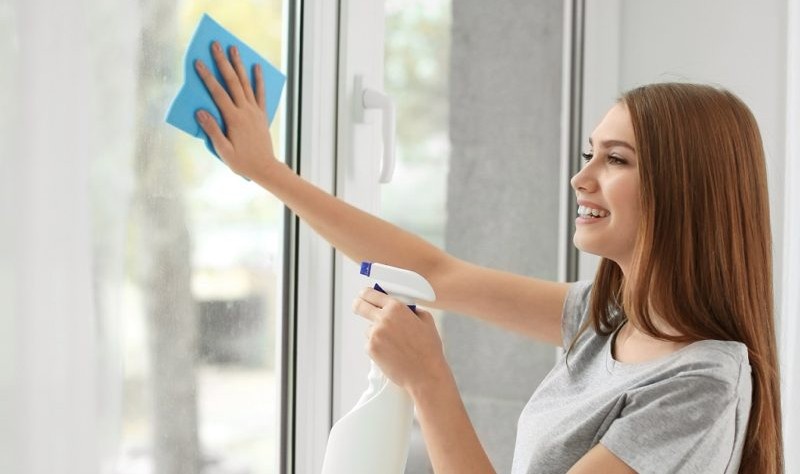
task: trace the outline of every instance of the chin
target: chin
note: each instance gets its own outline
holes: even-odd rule
[[[594,245],[590,242],[585,242],[586,239],[582,239],[578,237],[577,232],[573,237],[573,243],[576,248],[581,251],[587,253],[595,255],[600,257],[604,257],[603,252],[599,251],[598,246]]]
[[[607,249],[603,249],[601,245],[594,244],[591,242],[587,242],[583,239],[578,238],[577,235],[573,237],[573,243],[576,248],[582,252],[594,255],[598,257],[605,258],[616,262],[616,259],[611,256]]]

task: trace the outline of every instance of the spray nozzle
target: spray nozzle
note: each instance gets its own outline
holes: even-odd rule
[[[366,262],[362,262],[361,267],[361,274],[375,281],[375,289],[408,302],[420,300],[431,302],[435,301],[436,297],[433,289],[426,279],[415,272],[378,263]]]

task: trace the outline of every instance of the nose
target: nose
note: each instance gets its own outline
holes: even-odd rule
[[[596,181],[591,170],[592,166],[590,164],[585,166],[571,178],[570,183],[572,188],[576,191],[592,192],[596,187]]]

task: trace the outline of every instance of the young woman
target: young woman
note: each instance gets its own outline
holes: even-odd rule
[[[755,120],[747,107],[731,93],[705,86],[684,84],[656,84],[635,89],[623,95],[590,136],[583,169],[570,180],[579,204],[574,244],[580,249],[603,257],[594,280],[569,284],[538,280],[476,266],[450,256],[421,239],[333,197],[299,178],[293,171],[275,159],[264,111],[264,85],[257,69],[255,91],[234,49],[229,57],[215,44],[212,52],[226,84],[221,86],[200,62],[197,68],[227,123],[227,137],[209,115],[201,110],[196,118],[232,171],[250,178],[276,196],[334,246],[355,261],[370,260],[410,269],[429,279],[438,297],[430,306],[473,316],[568,350],[533,395],[519,418],[513,473],[628,473],[632,472],[783,473],[778,370],[773,322],[770,226],[763,149]],[[354,312],[372,321],[366,350],[388,376],[411,394],[433,466],[436,473],[494,473],[467,416],[430,313],[419,309],[416,314],[386,295],[366,287],[354,302]]]

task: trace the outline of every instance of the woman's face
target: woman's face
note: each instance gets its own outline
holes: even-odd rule
[[[589,138],[589,150],[584,153],[585,166],[571,179],[571,184],[576,193],[579,207],[573,242],[580,250],[614,260],[626,274],[633,252],[640,218],[638,160],[633,128],[627,108],[624,104],[618,104],[611,108]]]

